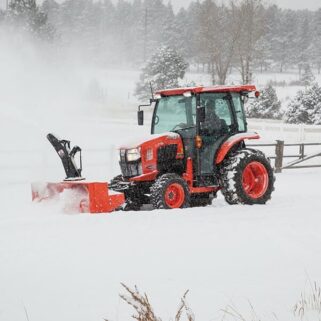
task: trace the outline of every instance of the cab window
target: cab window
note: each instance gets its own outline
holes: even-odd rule
[[[207,133],[211,134],[214,133],[221,134],[225,134],[231,131],[233,119],[232,116],[228,100],[224,98],[227,97],[225,93],[205,93],[201,95],[201,104],[205,109],[205,122],[201,125],[203,133]]]
[[[196,102],[195,96],[189,97],[185,97],[181,95],[174,96],[162,97],[157,103],[155,110],[154,120],[152,129],[152,133],[156,134],[188,128],[195,126]]]

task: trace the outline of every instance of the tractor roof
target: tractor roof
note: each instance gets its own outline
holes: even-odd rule
[[[197,87],[191,87],[179,88],[163,90],[157,91],[156,94],[159,94],[163,96],[167,96],[180,95],[184,94],[186,92],[191,92],[195,94],[200,93],[211,93],[232,92],[237,92],[235,93],[244,92],[251,92],[256,91],[256,87],[253,85],[241,85],[237,86],[219,86],[205,87],[201,86]]]

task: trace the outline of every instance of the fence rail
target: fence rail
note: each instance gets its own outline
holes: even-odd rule
[[[274,155],[268,155],[269,159],[274,159],[274,167],[276,173],[280,173],[285,169],[289,169],[312,168],[321,167],[321,162],[318,164],[312,164],[298,165],[304,163],[305,163],[314,158],[321,157],[321,143],[286,143],[281,140],[277,140],[276,143],[270,144],[250,144],[247,146],[260,148],[273,147],[274,149]],[[285,150],[289,147],[298,147],[298,154],[285,154]],[[306,151],[307,147],[312,147],[312,146],[316,147],[320,147],[317,152],[315,150],[312,154],[307,154]],[[285,158],[294,158],[296,159],[285,164]]]

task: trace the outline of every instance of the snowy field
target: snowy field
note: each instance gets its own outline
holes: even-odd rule
[[[62,204],[31,204],[29,179],[59,180],[64,177],[59,159],[40,131],[31,127],[24,137],[31,139],[38,136],[39,145],[35,144],[36,149],[42,148],[47,158],[45,162],[35,156],[33,161],[37,164],[26,171],[21,162],[27,161],[20,150],[13,151],[22,157],[15,163],[25,176],[14,177],[15,170],[5,170],[0,190],[2,206],[0,217],[0,320],[10,321],[25,320],[25,308],[31,321],[104,320],[127,321],[132,312],[118,297],[123,282],[131,286],[137,285],[149,294],[157,313],[167,320],[175,313],[181,295],[190,288],[189,301],[198,320],[221,320],[223,307],[232,303],[245,315],[250,314],[249,300],[262,320],[272,320],[275,312],[279,320],[295,320],[291,310],[299,298],[302,290],[309,289],[308,279],[321,282],[320,190],[321,170],[290,171],[277,175],[276,189],[272,201],[265,206],[228,206],[221,196],[206,208],[166,211],[116,213],[107,215],[67,215],[62,212]],[[137,129],[135,112],[126,111],[126,119],[115,112],[111,115],[102,113],[103,120],[90,117],[85,120],[81,117],[70,127],[64,122],[56,122],[56,132],[72,138],[74,142],[85,148],[84,161],[85,174],[88,178],[103,179],[109,178],[118,173],[117,158],[111,150],[119,143],[135,135],[148,133],[148,127]],[[15,141],[19,145],[19,135]]]
[[[222,314],[219,310],[230,304],[234,304],[240,312],[246,315],[250,312],[249,300],[262,320],[273,320],[275,314],[279,320],[294,320],[292,308],[299,299],[302,290],[309,290],[308,279],[321,282],[320,190],[321,170],[286,172],[277,176],[276,189],[272,201],[265,206],[228,206],[221,196],[206,208],[165,211],[115,213],[107,215],[63,215],[59,204],[31,204],[29,184],[13,185],[1,188],[2,208],[0,216],[0,320],[12,321],[25,320],[25,308],[32,321],[103,320],[128,320],[131,312],[117,295],[121,290],[120,281],[132,286],[136,284],[149,295],[157,313],[167,320],[176,310],[180,297],[186,289],[190,289],[189,301],[198,320],[221,320]]]
[[[17,70],[9,70],[0,83],[3,93],[0,97],[1,126],[0,189],[1,200],[0,223],[0,321],[27,320],[26,310],[30,321],[90,321],[107,319],[111,321],[128,321],[132,312],[118,297],[123,282],[130,286],[137,285],[149,294],[157,314],[168,320],[175,313],[180,297],[186,289],[191,289],[188,299],[198,321],[222,320],[222,309],[229,304],[235,304],[240,313],[250,314],[249,300],[262,320],[294,320],[292,309],[303,290],[309,290],[308,280],[321,282],[321,238],[320,169],[290,171],[277,175],[276,189],[272,201],[265,206],[228,206],[220,195],[213,205],[205,208],[165,211],[115,213],[107,215],[67,215],[62,212],[62,204],[31,204],[30,182],[38,180],[61,180],[64,176],[59,159],[44,137],[50,131],[81,146],[84,151],[84,175],[89,179],[109,179],[118,173],[116,147],[134,136],[149,133],[148,122],[142,129],[136,126],[136,100],[132,94],[138,71],[111,70],[99,72],[51,67],[43,78],[43,69],[35,70],[25,66],[23,75],[18,65]],[[83,97],[90,86],[102,89],[103,94],[96,102]],[[262,127],[263,141],[274,141],[282,131],[270,132]],[[294,89],[284,88],[283,99]],[[200,75],[187,76],[200,79]]]

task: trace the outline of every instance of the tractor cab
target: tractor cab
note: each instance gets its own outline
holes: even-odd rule
[[[218,168],[213,160],[218,152],[222,143],[235,134],[244,133],[248,130],[244,110],[244,99],[248,97],[249,93],[256,90],[255,86],[249,86],[227,87],[218,86],[209,88],[201,87],[185,88],[159,91],[156,93],[154,101],[156,102],[153,115],[151,129],[151,135],[169,132],[174,132],[180,135],[183,142],[185,159],[192,158],[194,171],[199,185],[213,185],[218,184],[216,172]],[[139,111],[140,121],[142,118],[142,111]]]
[[[246,131],[246,125],[243,107],[243,96],[239,93],[229,93],[207,92],[196,95],[190,92],[185,92],[181,95],[169,95],[167,96],[157,95],[156,104],[152,123],[151,134],[158,134],[170,131],[179,131],[193,128],[199,132],[204,134],[224,132],[242,132]]]

